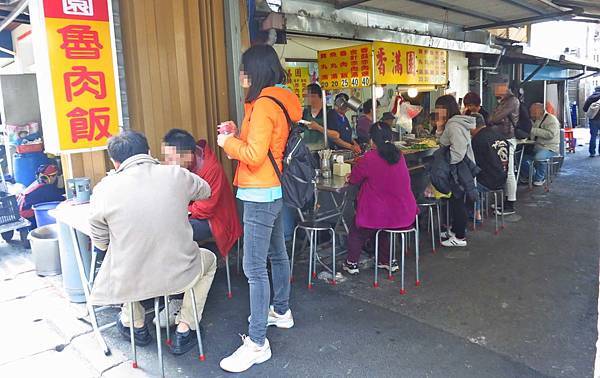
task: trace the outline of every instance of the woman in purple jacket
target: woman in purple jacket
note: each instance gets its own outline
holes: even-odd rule
[[[358,262],[362,248],[366,241],[373,238],[379,229],[401,229],[413,226],[418,209],[415,198],[411,189],[411,182],[409,172],[404,158],[400,151],[394,146],[391,129],[386,123],[378,122],[370,127],[371,151],[367,152],[354,168],[348,180],[350,184],[361,186],[358,196],[355,222],[350,229],[347,261],[343,264],[343,269],[351,274],[359,274]],[[394,272],[399,269],[396,261],[389,262],[389,241],[387,235],[380,235],[379,267]]]

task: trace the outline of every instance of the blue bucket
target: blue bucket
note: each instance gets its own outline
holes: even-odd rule
[[[54,209],[62,202],[58,201],[48,202],[42,203],[32,206],[32,208],[34,211],[37,227],[41,227],[45,225],[54,224],[56,223],[56,219],[50,215],[49,216],[49,211]]]

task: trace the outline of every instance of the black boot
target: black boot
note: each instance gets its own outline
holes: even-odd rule
[[[147,327],[145,323],[144,326],[140,328],[134,328],[134,337],[136,345],[143,346],[149,345],[153,341]],[[120,315],[117,316],[116,326],[119,332],[125,339],[130,341],[130,328],[124,326],[120,319]]]
[[[176,355],[180,355],[184,354],[197,346],[198,344],[197,342],[196,331],[189,329],[187,332],[183,333],[176,331],[175,335],[169,350],[172,354]],[[202,326],[200,327],[201,337],[203,334]]]

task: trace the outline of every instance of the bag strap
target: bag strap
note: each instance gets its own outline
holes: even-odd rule
[[[267,98],[271,100],[277,104],[280,107],[284,114],[286,118],[288,125],[290,131],[291,131],[293,122],[292,121],[287,110],[283,104],[276,98],[271,96],[262,96],[257,99],[257,100],[261,98]],[[281,181],[282,173],[278,166],[270,149],[269,148],[268,155],[269,159],[281,183]]]

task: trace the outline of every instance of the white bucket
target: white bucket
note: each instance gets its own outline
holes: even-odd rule
[[[29,233],[28,238],[31,243],[32,254],[37,274],[41,276],[51,276],[61,274],[60,256],[59,252],[58,231],[56,224],[52,224],[37,228]]]

